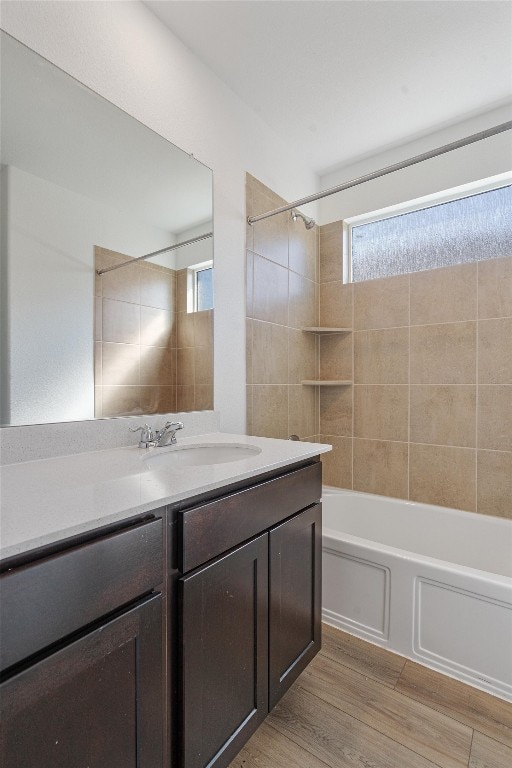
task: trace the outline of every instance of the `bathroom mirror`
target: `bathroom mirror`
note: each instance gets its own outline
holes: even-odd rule
[[[195,239],[212,231],[212,170],[6,34],[1,32],[1,184],[0,396],[2,425],[20,425],[141,414],[213,408],[213,238]],[[95,272],[190,240],[195,242],[100,275]]]

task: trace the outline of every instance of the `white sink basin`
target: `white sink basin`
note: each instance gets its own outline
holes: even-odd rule
[[[178,468],[185,467],[209,465],[240,461],[257,455],[262,452],[259,447],[242,444],[222,444],[194,445],[180,445],[167,448],[157,448],[142,459],[149,469]]]

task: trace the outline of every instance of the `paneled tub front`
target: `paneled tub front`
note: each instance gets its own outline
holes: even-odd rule
[[[337,627],[502,698],[512,701],[512,521],[484,515],[326,487],[323,493],[323,620]]]

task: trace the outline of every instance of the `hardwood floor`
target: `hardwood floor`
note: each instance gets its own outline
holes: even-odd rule
[[[331,627],[323,623],[323,644],[321,652],[304,672],[233,762],[229,768],[378,768],[512,768],[512,705]]]

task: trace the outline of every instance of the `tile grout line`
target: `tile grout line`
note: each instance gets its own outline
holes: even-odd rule
[[[287,395],[287,401],[286,405],[287,411],[287,437],[289,437],[291,433],[290,426],[290,417],[289,378],[289,353],[290,349],[289,342],[290,318],[290,230],[289,221],[288,218],[286,223],[287,241],[287,267],[288,277],[287,282],[288,286],[287,307],[287,329],[286,333],[287,341],[287,370],[286,383],[287,387],[286,391]]]
[[[350,489],[354,491],[354,473],[355,461],[354,452],[355,442],[354,438],[355,430],[355,338],[354,334],[355,324],[355,285],[353,280],[349,284],[351,287],[351,326],[352,330],[351,339],[351,343],[352,347],[351,352],[352,374],[351,401],[352,408],[351,421],[350,450],[351,448],[351,476]],[[341,252],[341,264],[345,265],[345,255],[343,251],[346,242],[342,232],[341,241],[342,245]],[[346,254],[348,260],[351,254]],[[343,275],[343,266],[342,268],[342,277]]]
[[[250,397],[251,401],[250,406],[251,424],[250,422],[251,433],[254,432],[254,396],[253,398],[254,390],[253,388],[254,384],[254,346],[253,342],[254,338],[254,321],[253,317],[254,311],[254,259],[252,255],[250,260],[251,278],[251,295],[250,300],[251,322],[250,349],[251,371],[251,382]],[[246,262],[247,260],[247,253],[246,255]],[[247,419],[247,412],[246,414],[246,421]]]
[[[409,274],[408,285],[408,307],[409,321],[408,344],[408,437],[407,460],[407,499],[410,500],[410,465],[411,443],[411,283],[410,276]]]
[[[449,388],[454,387],[461,387],[459,388],[471,387],[476,389],[476,384],[459,383],[455,384],[443,383],[430,383],[426,384],[410,384],[411,389],[421,387],[426,388],[445,387]],[[375,383],[371,383],[359,384],[355,383],[354,386],[359,387],[402,387],[404,388],[409,386],[408,384],[400,383],[389,383],[385,384]],[[492,388],[495,387],[499,387],[504,388],[512,386],[512,384],[483,384],[479,386]]]
[[[274,265],[305,279],[312,283],[315,283],[315,280],[308,276],[281,263],[276,261],[269,257],[250,249],[247,249],[252,255],[262,259]]]
[[[409,325],[412,328],[427,328],[441,326],[464,325],[477,323],[477,318],[472,319],[448,321],[444,322],[428,323],[418,323]],[[353,329],[354,333],[397,330],[410,327],[407,325],[392,325],[388,326],[384,326]],[[507,315],[490,318],[480,318],[479,322],[494,322],[500,320],[508,320],[512,319],[512,316]]]
[[[478,512],[478,450],[479,446],[478,441],[478,424],[479,420],[478,416],[479,402],[479,321],[480,323],[479,314],[479,262],[477,262],[476,277],[476,336],[475,359],[475,379],[476,383],[475,404],[475,502],[474,500],[475,511]]]
[[[320,324],[321,300],[321,293],[320,289],[321,281],[321,227],[318,225],[316,245],[317,249],[316,253],[317,279],[316,314],[316,321]],[[320,442],[320,403],[321,393],[320,389],[315,389],[315,428],[318,432],[318,439]],[[315,373],[318,379],[320,378],[320,336],[315,336]]]
[[[286,227],[286,235],[288,280],[288,312],[287,316],[288,320],[286,333],[287,347],[287,361],[286,390],[286,406],[287,416],[286,425],[287,437],[289,437],[292,432],[290,428],[290,221],[287,216]]]
[[[322,284],[322,244],[321,227],[319,227],[318,234],[318,272],[319,276],[318,293],[318,313],[317,315],[319,326],[321,321],[321,308],[322,292],[321,288]],[[321,335],[316,337],[316,357],[318,377],[320,377],[321,344]],[[322,390],[319,387],[317,395],[318,426],[319,440],[321,440],[321,394]]]
[[[351,489],[354,490],[354,450],[355,412],[355,388],[353,384],[351,388],[352,411],[351,446],[352,458],[351,463],[352,467],[351,476]],[[355,290],[353,282],[352,284],[351,294],[352,306],[351,318],[352,322],[352,328],[354,328],[355,322]],[[355,382],[355,338],[352,332],[351,345],[352,343],[352,381]],[[342,262],[343,260],[343,252],[342,254]]]
[[[452,448],[467,451],[476,451],[476,448],[469,446],[420,442],[412,442],[411,445],[419,445],[440,448]],[[408,445],[408,440],[395,440],[370,437],[363,437],[357,436],[352,439],[356,440],[378,442],[391,443],[395,444]],[[350,438],[350,434],[339,434],[329,433],[329,436],[333,437]],[[512,453],[511,451],[507,451],[490,449],[481,449],[490,452],[503,453],[507,454]],[[258,386],[277,386],[275,385],[255,385]]]

